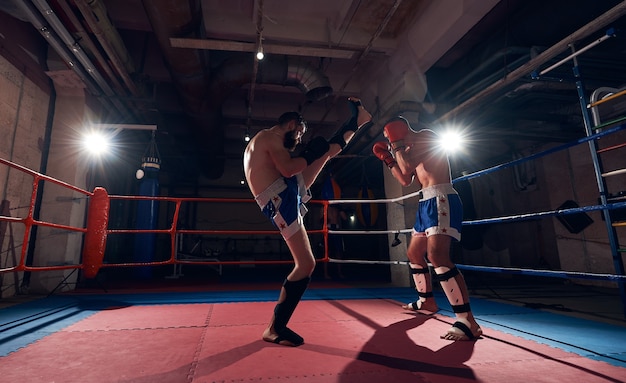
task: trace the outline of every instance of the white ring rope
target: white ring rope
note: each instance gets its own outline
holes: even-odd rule
[[[604,280],[626,281],[626,275],[606,274],[578,272],[541,270],[532,269],[477,266],[457,264],[456,266],[460,269],[488,272],[502,272],[514,274],[568,278]],[[470,221],[464,221],[463,224],[467,225],[498,222],[507,222],[523,220],[534,219],[542,217],[605,209],[613,209],[626,207],[626,202],[620,202],[604,205],[598,205],[533,213]],[[388,199],[370,199],[338,200],[328,200],[328,204],[353,203],[377,203],[396,202],[413,197],[420,194],[422,190],[399,197]],[[410,261],[390,260],[357,260],[328,258],[328,262],[350,264],[373,264],[396,265],[409,265]],[[389,230],[328,230],[328,234],[390,234],[409,233],[414,230],[413,229]]]
[[[455,264],[459,269],[489,272],[505,272],[515,274],[569,278],[608,280],[626,280],[626,275],[607,274],[579,272],[542,270],[532,269],[504,267],[479,266],[459,264]],[[396,265],[410,265],[410,261],[389,260],[391,261],[375,260],[350,260],[329,258],[328,262],[334,263],[351,264],[373,264]],[[429,267],[433,267],[430,263]]]
[[[419,195],[421,192],[421,190],[402,196],[394,198],[386,199],[350,199],[332,200],[328,200],[328,204],[352,203],[393,203],[401,201]]]

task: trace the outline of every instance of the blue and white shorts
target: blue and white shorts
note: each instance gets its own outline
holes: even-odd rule
[[[303,225],[303,217],[308,210],[304,204],[312,198],[309,191],[306,187],[302,175],[299,174],[289,178],[279,178],[264,191],[257,196],[255,198],[262,211],[280,231],[283,237],[287,239],[297,232]]]
[[[426,237],[439,234],[448,235],[460,242],[463,216],[463,209],[461,200],[458,194],[451,184],[438,184],[421,190],[422,197],[419,201],[415,224],[413,228],[413,236],[420,237]]]

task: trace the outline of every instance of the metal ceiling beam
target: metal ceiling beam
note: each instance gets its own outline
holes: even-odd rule
[[[356,50],[309,47],[273,44],[263,43],[263,49],[265,54],[274,54],[299,56],[322,57],[344,59],[350,59],[354,57]],[[175,48],[183,48],[226,51],[249,52],[256,52],[257,48],[256,43],[250,43],[220,40],[184,38],[170,38],[171,46]]]

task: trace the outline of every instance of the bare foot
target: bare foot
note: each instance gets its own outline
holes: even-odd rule
[[[456,318],[456,321],[450,329],[444,334],[439,338],[454,341],[467,341],[479,339],[482,334],[482,330],[475,320],[469,320],[465,318]]]
[[[424,300],[417,300],[416,302],[412,302],[402,306],[403,309],[410,311],[417,312],[423,314],[430,315],[435,313],[439,310],[435,300],[433,299],[428,299]]]
[[[262,339],[267,342],[273,343],[285,346],[296,347],[301,345],[304,343],[304,339],[294,332],[288,328],[283,329],[280,334],[276,332],[270,327],[264,331]]]

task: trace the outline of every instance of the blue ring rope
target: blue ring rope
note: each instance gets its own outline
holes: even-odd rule
[[[626,275],[605,274],[574,272],[562,271],[540,270],[534,269],[512,268],[493,267],[456,264],[457,268],[471,271],[492,272],[496,272],[510,274],[525,275],[550,277],[583,279],[600,280],[622,281],[626,280]]]
[[[472,271],[495,272],[510,274],[553,277],[600,280],[621,281],[626,280],[626,275],[604,274],[576,272],[543,270],[516,268],[509,268],[465,265],[463,264],[455,264],[460,269]],[[477,172],[462,176],[452,180],[453,183],[473,178],[516,165],[520,163],[544,156],[550,154],[611,134],[624,129],[626,124],[621,124],[614,127],[580,139],[525,157],[494,166]],[[545,217],[566,214],[570,214],[607,209],[616,209],[626,207],[626,202],[619,202],[603,205],[596,205],[534,213],[523,214],[512,216],[484,219],[469,221],[463,221],[463,225],[474,225],[501,222],[509,222],[535,219],[539,217]],[[409,262],[391,261],[390,264],[404,264]],[[341,231],[341,234],[357,234],[347,231]],[[332,262],[342,262],[342,260],[328,259]],[[609,125],[616,122],[609,122],[604,125]],[[404,232],[404,230],[400,230],[396,232]]]
[[[545,217],[566,214],[572,214],[581,212],[594,211],[605,209],[609,209],[609,210],[622,208],[626,208],[626,202],[618,202],[605,205],[596,205],[565,209],[556,210],[536,213],[532,213],[509,216],[468,221],[463,221],[463,225],[475,225],[488,223],[505,222],[509,222],[533,219],[537,217]]]
[[[514,160],[463,176],[453,179],[452,183],[473,178],[499,170],[513,166],[523,162],[527,161],[560,151],[595,139],[607,135],[611,134],[624,129],[626,124],[622,124],[603,131],[577,140],[569,143],[565,144],[540,152],[531,155],[526,157]]]

